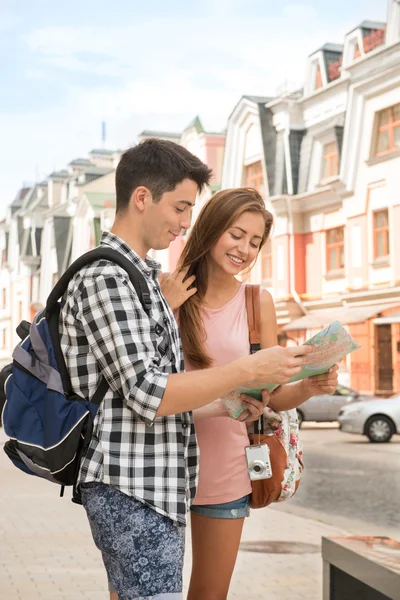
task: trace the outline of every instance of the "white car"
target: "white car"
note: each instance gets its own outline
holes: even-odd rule
[[[400,394],[394,397],[387,399],[373,399],[362,401],[347,405],[340,410],[338,418],[341,432],[366,435],[372,443],[388,443],[394,434],[400,434]]]

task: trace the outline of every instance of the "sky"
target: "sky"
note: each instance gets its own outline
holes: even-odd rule
[[[229,115],[242,95],[274,96],[283,87],[301,87],[304,80],[308,55],[327,42],[342,43],[344,35],[365,19],[386,21],[387,0],[199,0],[191,2],[180,0],[113,0],[73,0],[57,3],[52,0],[0,0],[0,219],[20,187],[44,179],[51,171],[62,168],[74,158],[85,157],[92,148],[102,147],[101,122],[106,121],[106,148],[124,148],[136,143],[138,134],[144,129],[181,132],[197,114],[208,131],[220,131],[225,129]]]

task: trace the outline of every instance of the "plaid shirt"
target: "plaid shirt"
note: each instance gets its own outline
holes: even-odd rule
[[[63,299],[60,321],[61,345],[74,392],[85,398],[91,398],[104,376],[110,388],[100,406],[94,422],[94,430],[87,454],[82,462],[79,482],[102,481],[147,504],[157,512],[182,523],[196,490],[198,466],[198,452],[192,414],[188,413],[154,418],[165,390],[169,374],[183,371],[183,357],[178,328],[174,317],[160,290],[158,282],[159,264],[149,259],[143,260],[116,235],[105,233],[100,244],[116,249],[132,261],[146,277],[152,301],[151,318],[147,316],[125,270],[109,261],[101,260],[82,268],[71,281]]]

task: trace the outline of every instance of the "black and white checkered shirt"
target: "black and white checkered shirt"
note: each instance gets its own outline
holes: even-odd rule
[[[90,400],[99,384],[102,376],[106,378],[110,388],[98,410],[91,442],[81,467],[79,482],[102,481],[147,504],[159,513],[185,524],[185,515],[195,494],[198,468],[198,450],[191,412],[154,418],[165,390],[169,374],[183,371],[183,355],[176,321],[160,290],[158,282],[159,264],[149,259],[143,261],[131,248],[115,235],[106,232],[100,244],[116,249],[132,261],[144,275],[147,281],[152,301],[151,318],[146,315],[126,272],[120,267],[106,260],[100,260],[80,270],[71,281],[62,302],[60,323],[62,347],[74,392]]]

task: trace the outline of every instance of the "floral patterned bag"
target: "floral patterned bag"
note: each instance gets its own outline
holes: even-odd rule
[[[251,508],[261,508],[267,506],[273,502],[280,502],[292,497],[297,491],[304,467],[303,460],[302,446],[299,437],[299,427],[296,409],[275,413],[271,408],[267,408],[259,423],[255,423],[255,432],[249,435],[251,444],[261,444],[265,443],[269,446],[272,471],[272,478],[252,481],[252,491],[250,503]],[[260,349],[260,286],[252,285],[246,285],[246,303],[249,327],[249,331],[251,354]]]

